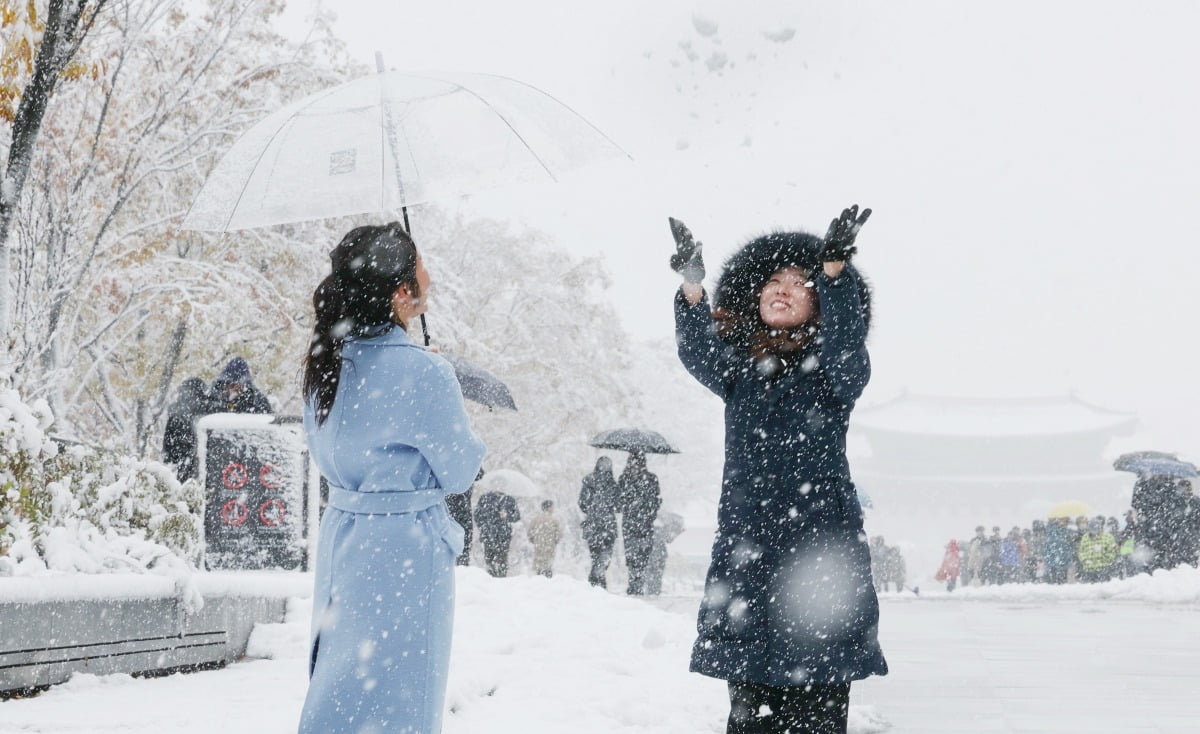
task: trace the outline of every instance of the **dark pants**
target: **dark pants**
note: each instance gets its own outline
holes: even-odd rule
[[[726,730],[728,734],[846,734],[850,683],[787,687],[780,688],[751,683],[728,682],[731,708]]]
[[[629,577],[627,593],[631,595],[641,595],[645,593],[645,579],[651,548],[651,539],[652,527],[648,525],[636,525],[632,522],[627,520],[624,526],[625,554]]]
[[[455,562],[460,566],[470,566],[470,554],[473,536],[473,519],[471,509],[471,499],[472,489],[467,492],[448,494],[445,499],[447,509],[452,518],[464,529],[464,548]]]
[[[486,566],[488,573],[495,577],[506,577],[508,573],[508,558],[511,539],[497,540],[482,539]]]
[[[1052,584],[1065,584],[1067,580],[1067,566],[1047,566],[1046,571],[1046,582]]]
[[[589,542],[588,546],[591,557],[591,567],[589,571],[588,580],[591,585],[607,588],[606,573],[612,555],[614,542],[610,539],[606,542],[601,541],[595,542]]]

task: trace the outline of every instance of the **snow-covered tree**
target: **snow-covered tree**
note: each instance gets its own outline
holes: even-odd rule
[[[210,0],[200,9],[164,0],[130,0],[110,8],[93,33],[91,53],[104,70],[102,76],[65,87],[44,121],[43,140],[30,166],[29,190],[20,202],[14,223],[16,315],[10,337],[14,382],[27,395],[47,398],[65,433],[91,441],[110,440],[141,455],[156,442],[156,427],[180,369],[204,372],[248,344],[265,351],[296,317],[275,283],[293,284],[292,274],[274,256],[289,240],[286,229],[227,238],[203,237],[174,229],[214,160],[242,129],[289,99],[342,79],[338,45],[319,32],[316,41],[297,49],[274,32],[271,23],[283,4],[256,0]]]
[[[7,366],[8,351],[9,301],[8,277],[10,265],[9,236],[11,222],[29,174],[37,140],[51,99],[61,78],[79,78],[89,67],[75,59],[82,45],[109,0],[0,0],[0,26],[5,30],[0,47],[0,120],[7,122],[5,160],[0,176],[0,372]]]

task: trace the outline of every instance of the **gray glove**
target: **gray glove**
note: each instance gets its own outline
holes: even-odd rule
[[[670,265],[673,270],[681,274],[686,282],[698,284],[702,282],[705,275],[705,269],[702,257],[702,243],[694,239],[692,234],[683,222],[669,217],[671,231],[676,243],[677,251],[670,259]]]

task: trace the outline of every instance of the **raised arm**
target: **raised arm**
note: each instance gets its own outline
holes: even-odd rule
[[[867,294],[860,292],[861,279],[848,262],[856,250],[855,241],[859,230],[871,214],[871,209],[864,209],[860,217],[858,206],[853,205],[832,221],[826,234],[820,254],[823,273],[815,279],[820,303],[822,344],[820,361],[835,395],[845,403],[857,401],[869,380],[871,372],[869,356],[865,345],[867,330],[864,305]]]
[[[678,354],[685,368],[702,384],[723,399],[728,395],[736,367],[736,361],[729,348],[714,332],[711,311],[701,283],[705,274],[701,243],[695,240],[689,229],[679,220],[668,218],[677,250],[670,260],[671,268],[681,275],[683,282],[675,297],[676,335]]]
[[[866,343],[867,332],[858,280],[852,273],[839,268],[840,275],[830,278],[827,271],[816,279],[821,312],[821,332],[822,338],[820,362],[834,394],[843,402],[850,403],[859,399],[870,378],[871,368]]]

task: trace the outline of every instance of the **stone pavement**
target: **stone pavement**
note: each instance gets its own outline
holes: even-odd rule
[[[851,705],[868,705],[893,724],[888,734],[1082,733],[1087,734],[1197,734],[1200,730],[1200,609],[1193,605],[1157,605],[1115,601],[1043,603],[963,601],[885,595],[882,600],[881,641],[891,669],[891,675],[854,684]]]

